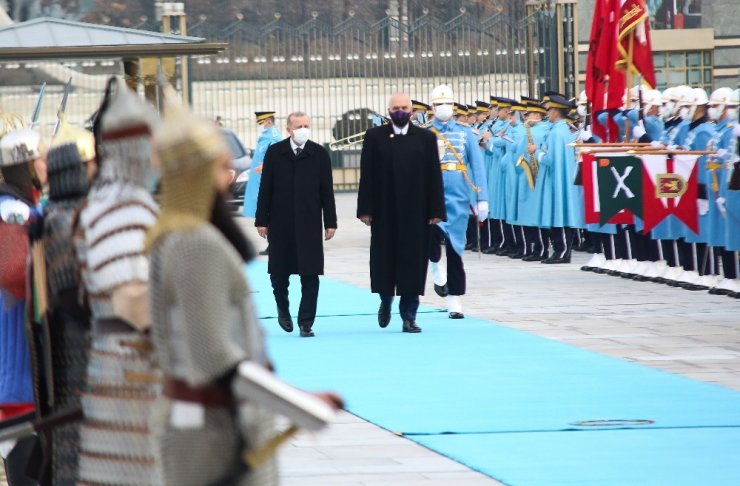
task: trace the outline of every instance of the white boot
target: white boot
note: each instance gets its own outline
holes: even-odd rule
[[[666,282],[670,284],[670,282],[676,282],[683,272],[683,269],[680,267],[673,267],[667,266],[664,272],[661,276]]]
[[[644,276],[651,279],[661,276],[665,269],[667,265],[664,259],[656,262],[647,262],[646,268],[646,272]]]
[[[433,283],[439,286],[443,286],[447,283],[446,266],[442,261],[438,262],[431,262],[430,266],[432,277]]]
[[[590,259],[585,265],[581,267],[581,270],[586,271],[592,271],[596,268],[600,268],[606,264],[606,260],[603,254],[599,253],[594,253]]]
[[[451,319],[460,319],[464,318],[462,310],[461,296],[448,295],[446,299],[448,312]]]

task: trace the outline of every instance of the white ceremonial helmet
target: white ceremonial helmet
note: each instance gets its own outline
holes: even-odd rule
[[[705,90],[701,88],[693,88],[688,98],[688,104],[695,106],[704,105],[708,104],[709,99]]]
[[[663,103],[663,97],[662,93],[658,90],[647,90],[643,96],[643,101],[646,106],[661,106]]]
[[[686,105],[691,104],[691,100],[693,99],[692,94],[693,90],[690,86],[682,85],[674,88],[674,95],[679,106],[680,105]]]
[[[740,89],[735,89],[737,90],[733,91],[730,103],[731,104],[735,106],[740,105]]]
[[[446,85],[439,85],[433,89],[431,93],[430,100],[432,104],[443,103],[455,103],[454,94],[452,88]]]
[[[588,103],[588,99],[585,90],[584,90],[580,92],[577,104],[582,105],[584,105]]]
[[[675,92],[675,88],[673,87],[667,87],[662,93],[662,102],[665,103],[671,101],[675,102],[676,101]]]
[[[730,88],[722,87],[715,90],[711,95],[709,99],[709,104],[722,105],[737,104],[737,100],[733,103],[732,99],[733,97],[733,90]]]
[[[639,99],[640,93],[641,91],[642,93],[643,99],[646,95],[647,90],[644,86],[640,85],[638,85],[631,88],[630,87],[629,94],[630,100],[635,101]]]

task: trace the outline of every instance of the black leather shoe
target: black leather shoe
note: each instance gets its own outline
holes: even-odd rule
[[[311,328],[307,327],[301,327],[300,330],[300,337],[314,337],[315,335]]]
[[[542,263],[547,264],[569,264],[570,262],[570,258],[549,258],[549,259],[542,261]]]
[[[434,289],[436,294],[441,297],[447,297],[449,294],[449,292],[447,284],[445,284],[442,286],[440,286],[436,284],[434,284]]]
[[[452,319],[462,319],[464,318],[464,314],[459,312],[450,312],[449,314],[449,318]]]
[[[513,253],[511,253],[507,256],[512,259],[523,259],[525,255],[523,252],[517,251]]]
[[[502,248],[498,248],[495,252],[495,255],[500,256],[504,256],[508,255],[509,251],[510,250],[506,247],[500,247]]]
[[[523,256],[522,261],[529,262],[533,262],[540,261],[544,258],[541,256],[536,254],[532,254],[532,255]]]
[[[728,289],[713,287],[715,288],[710,289],[708,293],[715,295],[727,295],[732,293],[732,291]]]
[[[409,333],[419,333],[423,330],[422,329],[416,325],[415,321],[411,321],[405,320],[403,323],[402,332]]]
[[[497,250],[498,252],[497,248],[492,246],[493,247],[489,247],[482,250],[482,253],[487,255],[496,254]]]
[[[471,243],[469,243],[465,245],[464,250],[470,251],[474,250],[475,246]]]
[[[386,328],[390,322],[391,318],[391,305],[386,305],[385,303],[381,302],[378,312],[378,323],[381,328]]]
[[[284,311],[278,310],[278,322],[281,328],[285,331],[289,333],[293,331],[294,327],[293,323],[292,318],[289,313]]]

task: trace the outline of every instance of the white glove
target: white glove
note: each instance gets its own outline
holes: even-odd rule
[[[645,129],[642,121],[640,121],[638,125],[633,128],[632,131],[633,138],[638,139],[642,137],[642,136],[646,134],[646,130]]]
[[[718,208],[720,212],[723,217],[726,215],[726,199],[723,197],[717,197],[715,201]]]
[[[733,133],[735,137],[740,137],[740,124],[735,124],[734,128],[733,129]]]
[[[666,149],[669,151],[674,151],[678,148],[677,145],[673,144],[671,144],[666,147]]]
[[[719,149],[717,149],[716,154],[717,157],[722,158],[728,153],[727,149],[721,148]]]
[[[657,148],[658,147],[663,147],[662,143],[659,141],[652,141],[651,143],[650,141],[650,146],[653,147]]]
[[[699,215],[702,216],[707,214],[709,210],[709,201],[706,199],[698,199],[697,202],[697,206]]]
[[[487,219],[488,219],[489,209],[488,201],[479,201],[477,204],[477,216],[479,221],[483,221]]]
[[[10,440],[0,441],[0,458],[6,459],[9,454],[15,446],[17,441],[16,439],[8,439]]]
[[[591,131],[587,129],[583,129],[580,133],[578,137],[578,140],[582,142],[586,142],[591,139],[593,135]]]

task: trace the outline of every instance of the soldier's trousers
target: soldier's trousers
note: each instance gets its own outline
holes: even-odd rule
[[[442,254],[442,247],[445,247],[447,275],[447,283],[449,295],[458,296],[464,295],[466,290],[466,277],[462,257],[456,253],[454,249],[448,240],[443,230],[434,224],[431,234],[429,258],[431,262],[436,263],[440,262]]]

